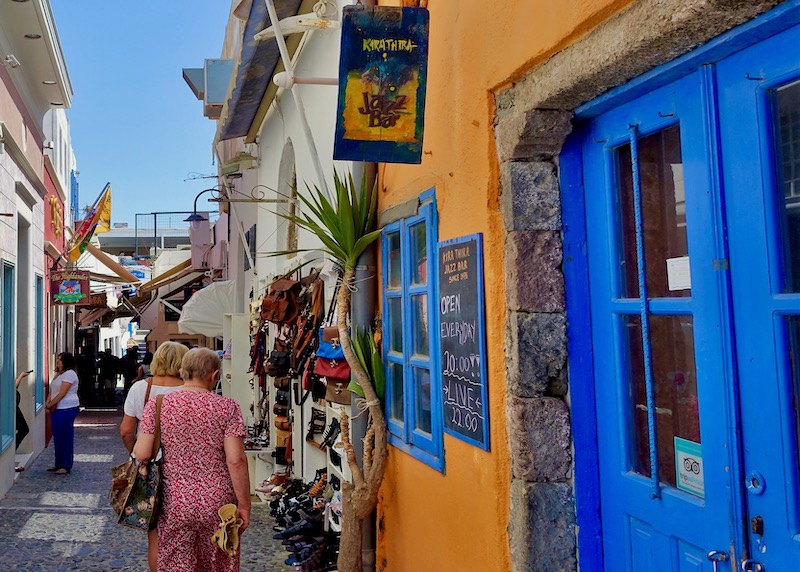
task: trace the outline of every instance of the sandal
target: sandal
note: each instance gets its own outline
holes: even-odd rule
[[[316,408],[312,408],[311,413],[311,417],[308,423],[307,436],[306,434],[305,440],[309,442],[314,441],[314,436],[317,434],[322,434],[326,427],[326,416],[325,412]]]
[[[48,467],[46,470],[49,472],[55,472],[59,470],[59,467],[53,466],[52,467]]]
[[[60,468],[55,471],[56,476],[57,475],[65,475],[70,473],[70,469]]]

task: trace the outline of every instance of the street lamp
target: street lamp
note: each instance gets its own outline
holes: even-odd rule
[[[208,220],[204,215],[197,213],[197,201],[199,197],[205,193],[210,192],[218,192],[218,189],[214,188],[206,189],[197,194],[194,200],[193,212],[183,222],[189,222],[192,228],[196,228],[200,222]]]

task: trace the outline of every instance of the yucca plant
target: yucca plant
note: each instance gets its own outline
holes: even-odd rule
[[[363,447],[362,466],[358,464],[349,433],[349,419],[346,414],[341,417],[341,432],[345,455],[352,474],[352,482],[343,481],[342,526],[339,555],[337,564],[339,572],[362,572],[361,548],[363,520],[371,515],[375,507],[387,460],[386,422],[376,388],[383,392],[384,382],[383,369],[374,341],[353,344],[349,335],[348,321],[356,264],[359,257],[380,235],[381,230],[374,230],[377,210],[377,193],[368,187],[365,179],[357,187],[350,174],[344,179],[334,172],[334,196],[330,199],[317,188],[308,188],[308,196],[298,193],[301,209],[296,213],[278,213],[285,219],[308,231],[318,239],[322,246],[317,248],[332,257],[342,267],[342,280],[337,299],[337,323],[342,349],[351,370],[352,377],[366,403],[369,419]],[[277,256],[301,250],[274,252]]]

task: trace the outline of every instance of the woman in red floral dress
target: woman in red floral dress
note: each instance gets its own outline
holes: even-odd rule
[[[206,348],[197,348],[189,351],[182,360],[184,387],[164,397],[161,410],[161,436],[164,455],[162,463],[163,487],[163,505],[158,520],[158,572],[238,572],[240,556],[231,557],[210,542],[220,521],[217,511],[225,504],[237,503],[239,516],[242,520],[241,533],[249,526],[251,507],[247,461],[244,451],[243,438],[245,431],[239,406],[236,401],[211,393],[220,372],[221,362],[216,353]],[[143,412],[139,437],[134,448],[134,455],[141,462],[149,459],[153,449],[156,400],[150,400]]]

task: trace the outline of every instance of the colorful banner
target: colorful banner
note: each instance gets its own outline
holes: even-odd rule
[[[52,271],[50,275],[51,281],[51,289],[52,303],[58,305],[76,305],[85,306],[90,304],[89,282],[90,276],[89,272],[69,270]]]
[[[408,163],[421,163],[427,74],[429,16],[428,9],[351,5],[343,8],[342,36],[339,75],[339,93],[336,136],[334,146],[334,159],[350,161]]]
[[[111,225],[111,190],[110,183],[107,183],[100,195],[85,217],[80,223],[71,241],[71,245],[68,250],[67,257],[72,264],[76,263],[85,250],[87,245],[93,236],[97,234],[110,231]]]

